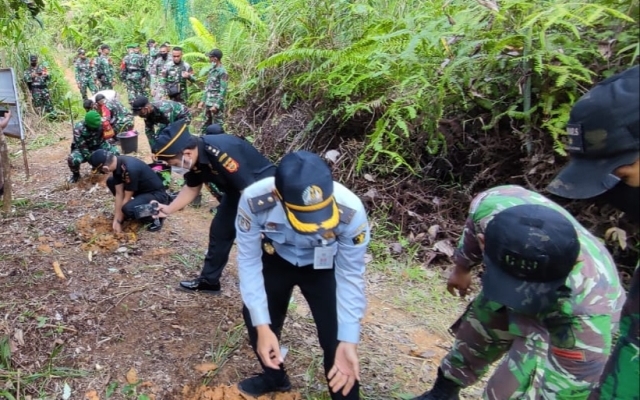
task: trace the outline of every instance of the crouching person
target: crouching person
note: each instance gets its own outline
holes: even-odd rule
[[[457,400],[460,389],[475,384],[491,365],[506,355],[489,380],[483,394],[483,399],[586,399],[596,386],[611,350],[613,336],[625,298],[613,260],[603,244],[560,206],[543,196],[518,186],[510,185],[493,188],[480,194],[473,200],[459,246],[454,255],[455,268],[447,284],[452,295],[456,289],[464,296],[471,283],[471,268],[482,261],[485,265],[481,291],[463,315],[450,329],[457,336],[452,349],[443,359],[433,388],[413,400]]]
[[[99,149],[103,149],[116,155],[119,155],[117,148],[109,143],[103,136],[102,119],[98,112],[91,110],[86,115],[84,121],[77,123],[74,128],[70,154],[67,159],[67,162],[72,174],[68,181],[75,184],[80,178],[80,167],[82,163],[88,162],[92,152]]]
[[[158,231],[162,228],[164,218],[154,219],[152,215],[148,215],[150,210],[145,209],[151,201],[156,201],[161,204],[168,204],[169,198],[159,176],[144,162],[134,157],[126,156],[117,156],[107,151],[100,149],[91,154],[89,162],[92,166],[94,173],[107,174],[112,173],[112,176],[107,179],[107,186],[115,197],[114,218],[112,227],[115,233],[121,232],[124,220],[138,219],[142,222],[150,224],[147,230]]]

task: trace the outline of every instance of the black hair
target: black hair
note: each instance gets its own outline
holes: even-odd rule
[[[88,111],[92,109],[94,104],[94,101],[90,99],[85,99],[83,103],[83,108]]]
[[[180,47],[176,46],[177,47],[173,47],[172,51],[178,51],[182,52],[184,50]]]

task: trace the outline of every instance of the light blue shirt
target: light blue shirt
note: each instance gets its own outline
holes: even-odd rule
[[[282,206],[274,195],[275,206],[254,214],[249,204],[249,199],[270,193],[275,189],[274,177],[269,177],[254,183],[245,189],[240,199],[236,221],[237,262],[242,300],[248,309],[254,326],[271,323],[262,273],[262,234],[270,239],[278,255],[296,267],[312,265],[314,261],[314,248],[323,244],[332,249],[334,256],[338,326],[338,340],[351,343],[358,343],[360,334],[360,321],[363,317],[366,305],[364,273],[365,269],[365,255],[370,238],[370,231],[365,209],[360,199],[351,191],[339,183],[334,182],[334,196],[337,203],[354,211],[348,223],[341,222],[334,230],[335,237],[329,240],[324,239],[320,234],[304,235],[295,232],[287,220]]]

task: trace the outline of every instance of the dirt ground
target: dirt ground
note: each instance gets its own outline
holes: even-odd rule
[[[110,231],[113,200],[102,178],[89,177],[89,165],[83,164],[81,181],[73,186],[66,183],[69,172],[65,162],[71,144],[68,124],[48,124],[60,141],[28,152],[30,179],[26,179],[18,144],[11,140],[14,205],[12,215],[0,221],[0,336],[9,337],[11,371],[4,374],[0,347],[0,399],[3,387],[18,385],[30,398],[101,399],[168,399],[203,400],[244,399],[234,384],[258,371],[258,364],[249,346],[242,319],[234,250],[222,279],[223,293],[218,296],[185,293],[177,290],[178,281],[198,276],[206,246],[214,199],[205,193],[202,208],[189,207],[168,218],[161,232],[152,233],[137,224],[127,225],[123,234],[115,236]],[[402,310],[390,300],[397,289],[368,274],[368,304],[360,348],[363,392],[368,399],[393,399],[404,393],[418,394],[427,389],[435,377],[438,364],[451,344],[451,338],[434,334],[424,320]],[[295,392],[266,397],[281,400],[327,398],[313,319],[301,296],[296,292],[281,343],[290,349],[286,363]],[[137,156],[150,162],[148,145],[142,135]],[[478,392],[471,390],[467,398],[477,398]],[[138,131],[143,131],[140,119],[136,121]]]

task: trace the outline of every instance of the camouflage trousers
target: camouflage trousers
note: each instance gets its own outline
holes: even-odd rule
[[[611,310],[611,315],[589,315],[562,317],[557,313],[544,316],[529,316],[513,312],[500,304],[488,300],[481,293],[470,305],[465,313],[452,329],[457,335],[452,349],[442,361],[441,368],[446,377],[464,387],[474,384],[488,369],[490,365],[505,356],[488,382],[482,398],[494,400],[515,399],[537,400],[542,399],[585,400],[597,384],[612,346],[612,328],[618,321],[621,310]]]
[[[100,90],[113,90],[114,84],[112,80],[100,80]]]
[[[224,128],[223,124],[224,122],[224,108],[223,108],[214,113],[208,109],[206,109],[204,117],[204,122],[201,129],[201,135],[204,135],[207,127],[212,124],[218,124]]]
[[[99,147],[91,150],[85,149],[76,149],[71,152],[67,159],[68,165],[72,173],[80,173],[80,165],[85,162],[88,162],[92,152],[100,148],[104,149],[116,155],[119,155],[119,151],[116,147],[105,141]]]
[[[134,121],[132,116],[128,116],[120,117],[120,115],[115,123],[114,122],[113,128],[116,135],[122,133],[129,131],[134,129]]]
[[[31,92],[32,96],[33,105],[36,110],[42,110],[46,113],[54,112],[54,109],[51,100],[49,91],[46,87],[42,89],[35,89]]]
[[[87,94],[87,90],[90,90],[92,94],[94,94],[98,91],[96,87],[95,82],[91,79],[86,79],[79,82],[78,83],[78,88],[82,97],[83,100],[86,100],[88,96]]]
[[[630,400],[640,399],[640,354],[639,350],[640,344],[640,268],[636,268],[627,299],[623,307],[620,323],[620,337],[605,367],[599,388],[590,395],[589,400],[607,400],[611,399]]]
[[[146,80],[143,78],[139,80],[131,80],[127,79],[125,82],[127,93],[129,103],[132,104],[136,97],[140,96],[144,96],[148,97],[147,87],[146,84]]]

